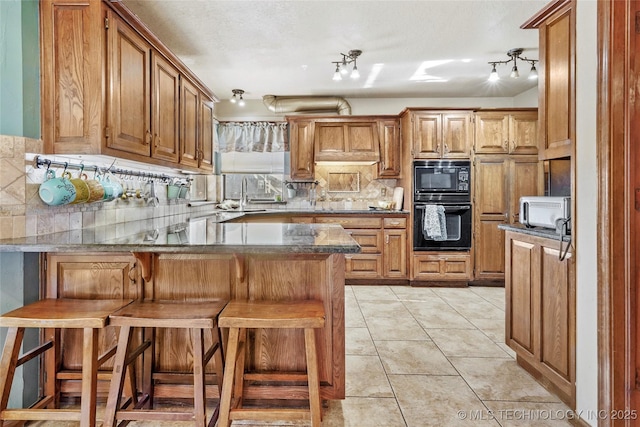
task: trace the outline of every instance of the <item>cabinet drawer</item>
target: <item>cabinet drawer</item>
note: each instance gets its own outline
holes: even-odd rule
[[[345,278],[349,279],[378,278],[382,278],[382,255],[376,254],[366,254],[364,255],[347,255],[345,258]]]
[[[359,229],[351,229],[347,231],[358,243],[361,247],[361,253],[381,253],[382,250],[383,234],[381,230]]]
[[[383,221],[384,227],[385,229],[392,228],[406,228],[407,218],[384,218]]]
[[[382,218],[373,218],[351,217],[329,216],[323,217],[316,217],[316,223],[323,223],[340,224],[343,228],[347,229],[364,228],[382,228]]]
[[[419,254],[413,256],[413,279],[418,280],[467,280],[471,279],[471,270],[470,255],[466,254],[455,254],[449,255],[435,254],[431,255]]]

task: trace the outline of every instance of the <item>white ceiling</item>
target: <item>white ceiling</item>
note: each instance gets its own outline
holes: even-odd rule
[[[229,98],[233,88],[244,89],[246,99],[259,99],[268,94],[283,96],[327,95],[354,98],[511,97],[531,89],[537,82],[526,79],[530,65],[519,61],[520,79],[508,78],[512,64],[497,66],[501,79],[496,85],[486,82],[491,68],[486,62],[509,59],[506,53],[511,48],[523,48],[525,57],[538,59],[538,31],[520,29],[520,25],[545,6],[549,0],[437,0],[321,1],[291,0],[287,1],[151,0],[122,0],[220,99]],[[361,77],[355,81],[348,78],[338,82],[332,80],[336,62],[352,48],[364,51],[357,62]],[[371,87],[364,86],[375,64],[383,65]],[[433,76],[434,81],[411,80],[416,74]],[[425,64],[435,64],[424,71]]]

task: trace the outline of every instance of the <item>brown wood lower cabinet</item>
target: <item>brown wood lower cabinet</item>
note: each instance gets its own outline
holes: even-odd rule
[[[574,262],[571,249],[564,260],[559,259],[561,248],[558,239],[543,238],[516,232],[507,231],[505,247],[506,253],[506,343],[516,352],[518,363],[526,369],[542,383],[557,393],[559,397],[573,409],[575,405],[575,291]]]
[[[337,216],[327,215],[316,217],[316,222],[323,223],[336,223],[342,225],[361,246],[361,253],[347,255],[345,263],[346,270],[345,275],[346,279],[392,279],[404,281],[408,280],[407,269],[408,265],[407,230],[407,216],[362,217],[357,215],[351,216]]]

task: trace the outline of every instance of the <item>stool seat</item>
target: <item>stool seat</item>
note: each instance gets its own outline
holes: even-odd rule
[[[248,301],[234,300],[227,305],[221,314],[219,322],[220,327],[251,328],[320,328],[324,326],[325,320],[324,306],[321,301],[308,300],[302,301],[285,301],[281,302],[263,301]]]
[[[231,300],[219,316],[219,327],[229,328],[229,335],[220,410],[219,427],[229,427],[231,420],[275,421],[280,420],[310,420],[313,427],[321,426],[321,402],[315,330],[325,326],[325,315],[323,302],[314,300],[292,301],[259,301]],[[309,409],[264,407],[260,408],[242,406],[244,380],[251,378],[278,383],[289,381],[304,381],[304,376],[291,372],[271,372],[254,375],[245,375],[245,360],[247,344],[247,329],[304,329],[304,335],[309,405]]]
[[[0,427],[7,420],[25,421],[30,420],[60,420],[79,421],[81,427],[93,427],[96,423],[96,395],[99,366],[115,354],[115,349],[108,350],[103,356],[98,355],[99,345],[99,331],[108,324],[110,314],[129,304],[131,300],[46,299],[45,299],[0,315],[0,326],[8,328],[7,336],[0,363]],[[30,409],[7,409],[8,400],[16,368],[51,349],[55,355],[50,359],[58,359],[61,350],[59,329],[77,329],[83,329],[83,346],[81,384],[81,406],[79,410],[55,408],[59,396],[58,381],[52,380],[44,389],[45,396]],[[20,349],[26,328],[36,328],[45,329],[45,338],[39,346],[20,356]],[[53,378],[57,378],[58,372],[47,372]],[[55,363],[47,366],[53,371],[57,369]]]
[[[196,426],[202,427],[206,425],[206,396],[205,371],[208,363],[213,357],[219,397],[223,379],[223,362],[220,333],[217,323],[219,314],[228,302],[221,300],[189,302],[137,301],[112,314],[109,319],[111,325],[120,327],[118,345],[104,418],[104,427],[115,427],[120,419],[126,422],[133,420],[162,421],[193,421]],[[156,379],[162,379],[162,388],[172,387],[166,381],[175,380],[184,375],[172,373],[166,374],[154,370],[155,340],[155,328],[176,328],[189,330],[192,343],[193,367],[192,377],[194,406],[192,412],[153,409],[153,398]],[[142,398],[134,407],[128,407],[130,403],[121,404],[125,369],[141,356],[143,360],[145,389]],[[133,328],[145,328],[145,341],[135,349],[129,349]],[[204,330],[210,331],[212,345],[206,350],[204,346]],[[209,425],[213,426],[218,418],[219,404],[210,418]],[[179,383],[175,387],[183,389],[185,384]],[[138,394],[138,389],[133,392]]]
[[[4,314],[0,318],[0,327],[48,328],[103,328],[108,323],[109,315],[130,303],[132,300],[96,300],[74,299],[43,299]]]
[[[215,300],[204,302],[189,302],[185,303],[148,301],[136,302],[110,315],[110,324],[116,326],[128,325],[134,327],[188,328],[210,329],[214,327],[218,315],[226,305],[227,300]]]

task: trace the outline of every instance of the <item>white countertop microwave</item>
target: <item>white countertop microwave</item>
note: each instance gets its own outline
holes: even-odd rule
[[[571,234],[570,217],[571,219],[571,197],[532,196],[520,197],[520,207],[519,222],[528,227],[541,227],[555,229],[558,234],[566,235]]]

